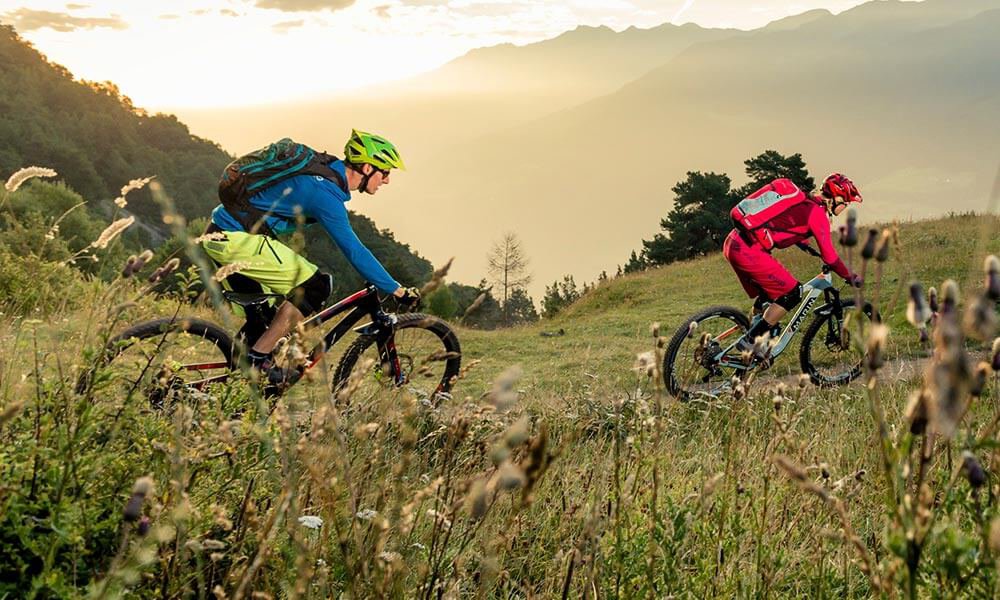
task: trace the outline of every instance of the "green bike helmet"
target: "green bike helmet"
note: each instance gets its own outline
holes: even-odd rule
[[[357,165],[368,163],[379,169],[388,171],[394,168],[405,170],[405,166],[395,146],[383,137],[354,129],[345,147],[345,157],[348,162]]]

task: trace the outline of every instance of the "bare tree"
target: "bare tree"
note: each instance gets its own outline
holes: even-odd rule
[[[509,305],[508,301],[515,289],[523,288],[532,280],[531,275],[527,272],[528,260],[524,252],[520,241],[514,233],[507,232],[499,241],[495,242],[487,257],[490,277],[502,291],[504,326],[509,325]]]

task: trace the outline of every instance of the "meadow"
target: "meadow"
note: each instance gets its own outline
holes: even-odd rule
[[[1000,218],[957,214],[943,219],[889,225],[888,262],[869,261],[864,296],[879,305],[889,336],[867,339],[866,374],[843,389],[817,389],[797,376],[796,352],[788,352],[746,389],[710,402],[679,403],[663,392],[657,370],[635,365],[638,354],[662,353],[662,343],[689,314],[714,303],[750,308],[726,262],[717,254],[607,281],[554,318],[531,326],[493,332],[456,327],[463,346],[463,373],[450,400],[430,407],[402,389],[362,400],[332,397],[326,369],[274,402],[240,376],[199,396],[178,391],[163,410],[117,387],[100,360],[103,344],[128,323],[178,312],[221,321],[211,303],[185,295],[150,295],[145,275],[48,290],[43,268],[25,277],[40,297],[75,296],[45,310],[7,306],[0,327],[0,598],[412,598],[997,597],[1000,536],[997,438],[1000,413],[993,341],[996,310],[976,312],[991,281],[983,266],[987,255],[1000,253]],[[907,319],[909,283],[915,280],[938,289],[941,305],[925,342]],[[793,250],[781,255],[803,280],[818,271],[818,261]],[[851,249],[853,264],[860,266],[859,246]]]

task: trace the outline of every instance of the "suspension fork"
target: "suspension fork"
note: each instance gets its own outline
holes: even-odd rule
[[[832,318],[827,320],[828,331],[827,334],[827,341],[834,341],[841,342],[841,326],[843,322],[843,308],[840,301],[840,294],[838,290],[834,288],[828,288],[824,290],[826,304],[831,307],[830,313]]]
[[[408,382],[408,374],[404,373],[400,363],[395,342],[395,322],[388,314],[378,311],[371,316],[376,327],[375,336],[381,364],[388,365],[391,371],[394,385],[398,388]]]

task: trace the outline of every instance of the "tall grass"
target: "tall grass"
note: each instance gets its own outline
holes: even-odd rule
[[[335,398],[323,376],[272,402],[241,374],[201,395],[173,389],[163,409],[150,407],[140,387],[123,386],[102,359],[107,340],[127,322],[167,314],[220,315],[221,305],[191,303],[189,288],[154,297],[148,281],[164,270],[146,254],[130,257],[119,280],[87,291],[86,310],[60,313],[48,320],[4,319],[0,332],[0,597],[319,598],[479,598],[996,596],[999,543],[996,469],[1000,412],[996,373],[1000,357],[972,342],[973,335],[990,347],[995,326],[987,307],[998,290],[996,261],[990,260],[964,303],[955,284],[942,285],[938,307],[901,277],[889,282],[883,271],[899,252],[891,231],[853,257],[870,281],[859,293],[889,316],[906,300],[913,325],[887,318],[891,330],[873,326],[851,338],[867,346],[865,381],[841,389],[818,390],[804,380],[761,375],[735,397],[682,405],[665,395],[659,382],[664,342],[659,325],[625,343],[646,357],[634,372],[627,363],[580,377],[567,367],[547,389],[528,385],[530,366],[500,370],[480,397],[470,381],[483,372],[469,356],[454,399],[435,407],[418,401],[404,387],[373,398],[352,398],[350,385]],[[904,337],[918,345],[921,327],[930,332],[931,358],[917,375],[898,377],[883,360]],[[491,346],[508,343],[499,332],[483,338],[471,353],[488,359]],[[208,268],[188,281],[213,285]]]

